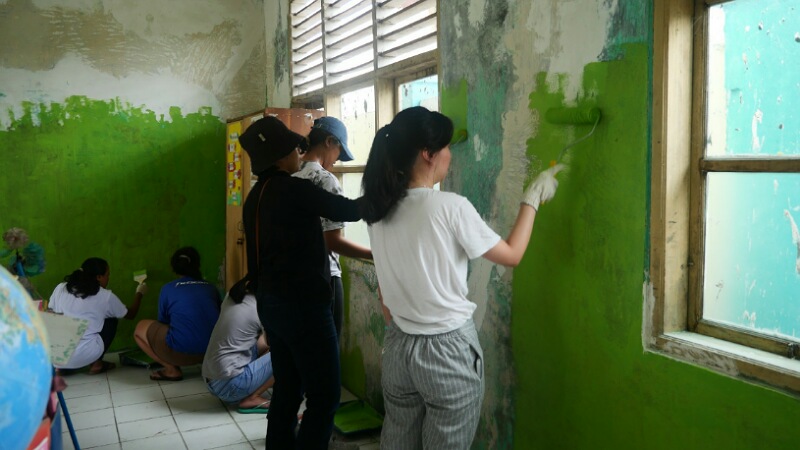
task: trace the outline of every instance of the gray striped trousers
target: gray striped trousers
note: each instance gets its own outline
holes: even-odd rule
[[[381,450],[461,450],[470,448],[479,420],[484,390],[483,356],[474,323],[471,319],[465,325],[453,331],[436,335],[412,335],[404,333],[392,322],[386,335],[382,359],[382,386],[386,413],[381,436]]]

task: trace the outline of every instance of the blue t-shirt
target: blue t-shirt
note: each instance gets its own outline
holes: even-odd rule
[[[166,343],[172,350],[192,354],[201,354],[205,353],[211,334],[219,316],[220,295],[216,288],[207,282],[189,277],[183,277],[165,284],[160,292],[159,303],[158,321],[170,326],[166,338]]]

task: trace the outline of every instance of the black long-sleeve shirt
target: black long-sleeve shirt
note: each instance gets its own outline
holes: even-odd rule
[[[329,260],[319,217],[324,217],[338,221],[356,221],[361,218],[357,201],[330,193],[316,186],[308,180],[292,177],[288,173],[272,168],[259,175],[259,180],[249,193],[243,208],[243,216],[246,240],[248,274],[251,292],[271,294],[286,300],[329,302],[331,297]],[[256,247],[256,219],[257,209],[259,214],[258,225],[258,253]]]

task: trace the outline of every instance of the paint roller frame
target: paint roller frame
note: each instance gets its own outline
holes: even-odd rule
[[[582,137],[570,143],[561,150],[558,156],[557,160],[551,161],[551,166],[560,163],[566,151],[581,142],[590,137],[595,131],[602,117],[601,109],[595,107],[559,107],[548,109],[545,114],[545,120],[549,123],[557,125],[592,125],[591,131]]]

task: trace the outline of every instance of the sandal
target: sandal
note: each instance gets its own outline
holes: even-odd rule
[[[255,406],[251,406],[250,408],[240,408],[236,410],[239,414],[265,414],[269,412],[269,400]]]
[[[168,376],[164,375],[163,370],[158,370],[150,374],[150,379],[156,381],[179,381],[183,380],[183,376],[181,375],[173,377]]]
[[[260,404],[249,408],[240,408],[236,411],[241,414],[266,414],[269,410],[270,401],[268,400]]]
[[[116,366],[115,364],[110,362],[104,361],[102,361],[102,365],[100,369],[94,370],[90,369],[88,373],[90,375],[96,375],[104,373],[115,368]]]

